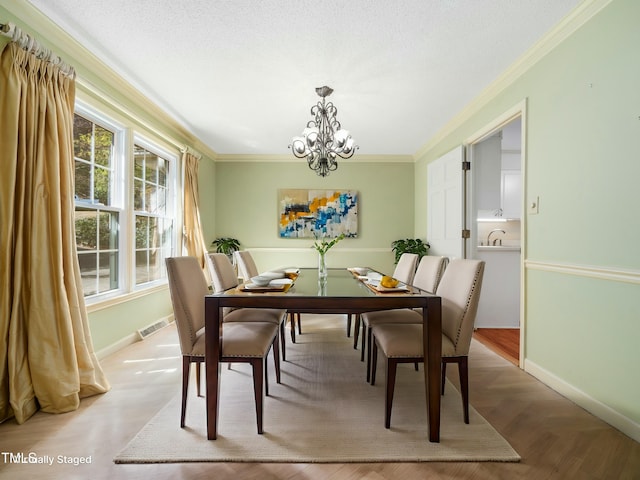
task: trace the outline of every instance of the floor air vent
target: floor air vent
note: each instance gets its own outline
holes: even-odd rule
[[[168,320],[161,320],[156,322],[141,329],[138,329],[138,333],[141,339],[145,339],[162,328],[168,325]]]

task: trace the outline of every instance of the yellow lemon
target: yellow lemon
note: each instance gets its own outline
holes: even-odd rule
[[[388,276],[384,275],[386,276],[383,276],[380,282],[380,285],[386,288],[394,288],[399,284],[399,280],[396,279],[392,277]]]

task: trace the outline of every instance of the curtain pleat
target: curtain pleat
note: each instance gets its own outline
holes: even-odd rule
[[[9,43],[0,56],[0,156],[2,174],[0,178],[0,281],[0,422],[15,415],[17,423],[23,423],[39,408],[46,412],[59,413],[77,409],[81,397],[106,392],[110,388],[93,350],[76,252],[74,214],[74,192],[73,120],[75,81],[60,72],[59,68]]]
[[[183,155],[183,162],[185,166],[184,195],[184,238],[187,254],[197,258],[207,277],[209,277],[205,256],[207,251],[201,224],[199,205],[198,173],[199,161],[197,157],[186,151]]]

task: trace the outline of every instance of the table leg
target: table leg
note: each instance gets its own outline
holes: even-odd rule
[[[220,355],[221,315],[218,299],[214,298],[205,298],[205,354],[206,376],[206,404],[207,426],[207,438],[214,441],[217,437],[217,424],[219,399]]]
[[[429,297],[427,300],[427,306],[423,310],[423,343],[426,347],[427,353],[425,356],[425,366],[424,370],[427,404],[427,410],[430,442],[439,442],[440,438],[440,421],[441,399],[440,391],[441,377],[441,364],[442,334],[441,301],[440,297]]]

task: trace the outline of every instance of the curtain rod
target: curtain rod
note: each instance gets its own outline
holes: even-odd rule
[[[51,63],[59,67],[64,74],[75,79],[75,69],[50,50],[39,43],[35,38],[28,34],[12,23],[8,22],[6,23],[0,23],[0,33],[8,37],[22,49],[34,54],[37,58]]]

